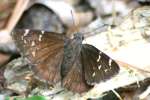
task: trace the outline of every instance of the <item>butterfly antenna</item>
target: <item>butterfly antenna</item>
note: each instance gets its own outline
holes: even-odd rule
[[[74,28],[76,26],[75,23],[75,22],[72,10],[71,9],[71,13],[73,24]]]
[[[95,35],[106,30],[107,30],[107,29],[109,25],[108,24],[104,24],[99,26],[98,27],[86,32],[84,32],[85,38]],[[94,34],[93,35],[93,33],[94,33]]]
[[[72,31],[78,31],[77,25],[76,25],[75,20],[72,9],[71,12],[72,19],[73,25],[73,26],[75,30]]]

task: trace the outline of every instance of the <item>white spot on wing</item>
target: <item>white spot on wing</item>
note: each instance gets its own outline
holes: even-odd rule
[[[108,69],[103,70],[106,72],[108,72]]]
[[[42,41],[42,35],[40,33],[39,37],[39,41]]]
[[[41,32],[43,35],[45,31],[42,30]]]
[[[100,70],[102,66],[100,64],[98,67],[99,71]]]
[[[111,66],[112,60],[113,59],[109,59],[109,66]]]
[[[95,75],[95,71],[92,75],[92,77],[95,77],[96,73]]]
[[[32,56],[35,57],[35,53],[37,52],[33,51],[32,52]]]
[[[29,29],[26,29],[24,35],[25,36],[27,36],[29,32]]]
[[[98,62],[99,62],[101,57],[99,53],[99,55],[97,61]]]
[[[35,46],[35,41],[32,41],[31,46]]]

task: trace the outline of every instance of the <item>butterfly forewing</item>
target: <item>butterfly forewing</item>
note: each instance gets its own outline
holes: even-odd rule
[[[23,30],[16,30],[18,31],[14,31],[12,35],[14,39],[16,44],[20,51],[28,60],[33,66],[32,67],[33,72],[35,73],[37,77],[41,79],[49,82],[50,83],[55,83],[59,81],[60,81],[61,78],[60,73],[60,69],[63,58],[64,48],[64,36],[60,34],[49,32],[39,31],[31,30],[27,30],[21,31]]]
[[[93,46],[88,44],[83,44],[81,51],[81,55],[83,67],[85,76],[85,81],[86,79],[87,83],[93,85],[100,82],[101,81],[102,81],[106,80],[110,78],[114,75],[118,73],[119,69],[119,67],[116,62],[109,57],[105,54]]]

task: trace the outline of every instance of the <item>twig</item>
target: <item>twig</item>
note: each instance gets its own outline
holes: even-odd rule
[[[112,92],[120,99],[118,100],[123,100],[119,94],[113,89],[112,88]]]
[[[25,10],[30,0],[18,0],[13,12],[12,15],[9,20],[7,24],[5,29],[6,29],[9,34],[14,28],[21,16]]]
[[[150,71],[145,70],[132,65],[125,62],[119,61],[120,60],[115,60],[118,64],[122,65],[122,66],[127,68],[127,65],[129,69],[129,67],[137,70],[137,71],[144,72],[150,74]]]
[[[139,94],[139,98],[140,100],[143,99],[141,100],[145,99],[149,94],[150,96],[150,85],[140,96]]]

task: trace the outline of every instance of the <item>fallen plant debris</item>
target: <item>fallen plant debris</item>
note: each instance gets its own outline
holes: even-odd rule
[[[69,9],[65,8],[68,10],[72,9],[75,16],[66,17],[58,6],[55,6],[47,4],[52,1],[40,0],[29,2],[26,1],[27,5],[23,5],[24,0],[17,0],[18,7],[24,6],[24,8],[19,10],[21,12],[18,14],[12,14],[16,19],[12,16],[8,22],[4,22],[7,26],[0,31],[0,37],[2,42],[0,40],[0,50],[2,46],[8,49],[1,49],[8,52],[6,54],[0,51],[0,65],[2,66],[0,70],[0,100],[54,100],[58,99],[65,100],[95,100],[99,99],[106,100],[141,100],[139,99],[150,100],[150,93],[149,89],[150,77],[149,49],[149,37],[150,7],[146,6],[140,7],[137,1],[127,0],[124,1],[116,0],[115,5],[120,4],[122,8],[114,10],[110,6],[112,2],[108,0],[97,1],[95,0],[83,2],[79,0],[75,2],[75,0],[64,0],[64,5],[68,5]],[[21,57],[11,38],[10,33],[14,28],[19,28],[19,24],[23,28],[31,28],[30,25],[35,27],[32,29],[36,29],[49,30],[51,26],[54,27],[51,31],[56,31],[60,30],[66,33],[73,27],[78,27],[77,22],[81,23],[79,26],[81,27],[80,31],[83,32],[84,30],[85,38],[84,43],[92,44],[93,45],[104,52],[112,58],[116,60],[119,65],[121,70],[116,76],[105,82],[102,82],[96,85],[89,91],[85,93],[80,94],[69,91],[61,86],[60,83],[50,86],[33,77],[34,75],[30,68],[31,66],[26,61],[23,57]],[[52,22],[47,15],[48,14],[53,17]],[[99,2],[103,6],[98,6],[94,3]],[[7,12],[11,12],[9,6],[4,9],[9,11]],[[25,14],[29,14],[28,17],[25,17]],[[15,54],[18,56],[13,57],[11,56]],[[75,20],[75,25],[73,25],[73,20]],[[41,11],[46,13],[42,15]],[[87,7],[85,3],[89,3]],[[24,22],[20,22],[23,18]],[[47,23],[43,23],[46,19]],[[0,21],[0,25],[4,23]],[[115,24],[113,21],[116,19]],[[69,11],[66,15],[69,15]],[[101,28],[97,28],[98,25]],[[57,5],[58,2],[55,4],[53,5]],[[131,9],[131,4],[133,5]],[[29,21],[31,22],[29,26]],[[67,36],[71,36],[70,34]],[[130,13],[127,15],[125,14]]]

